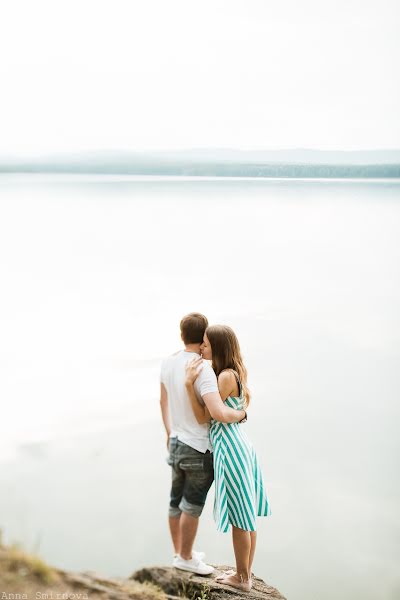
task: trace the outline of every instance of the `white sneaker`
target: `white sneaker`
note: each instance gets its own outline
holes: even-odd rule
[[[206,553],[201,551],[197,551],[193,550],[192,553],[192,558],[202,561],[204,561],[206,554]],[[175,559],[178,555],[179,554],[174,554],[173,558]]]
[[[192,572],[199,575],[207,575],[212,574],[215,568],[210,565],[208,565],[201,560],[193,558],[189,560],[184,560],[181,556],[177,555],[174,559],[173,564],[174,567],[181,570]]]

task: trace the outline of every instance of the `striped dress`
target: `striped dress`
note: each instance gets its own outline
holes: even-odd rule
[[[210,430],[210,439],[213,446],[214,462],[215,487],[214,518],[217,524],[217,529],[222,532],[228,532],[230,524],[238,528],[249,531],[256,531],[256,516],[267,516],[271,513],[262,475],[255,451],[240,423],[222,423],[212,420]],[[228,397],[225,401],[226,406],[236,409],[242,409],[244,405],[244,398],[241,384],[238,379],[240,397]]]

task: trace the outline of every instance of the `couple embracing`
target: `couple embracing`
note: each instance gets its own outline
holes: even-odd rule
[[[170,465],[172,469],[172,481],[169,512],[169,527],[175,551],[173,567],[203,575],[210,575],[215,569],[204,561],[206,554],[192,550],[198,525],[210,486],[215,479],[214,517],[219,531],[227,532],[231,524],[233,545],[236,562],[236,571],[229,571],[217,579],[221,583],[245,591],[250,591],[252,584],[251,575],[256,543],[256,517],[270,515],[269,504],[256,454],[243,428],[250,400],[247,384],[247,372],[242,360],[239,344],[235,334],[230,327],[222,325],[209,326],[206,317],[199,313],[190,313],[181,320],[180,327],[184,349],[164,360],[161,369],[161,412],[166,431]]]

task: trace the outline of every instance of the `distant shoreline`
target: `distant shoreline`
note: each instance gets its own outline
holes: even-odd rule
[[[15,171],[11,172],[0,172],[0,180],[16,181],[19,179],[34,181],[54,181],[54,182],[66,180],[80,182],[94,181],[115,182],[192,182],[244,181],[253,182],[264,182],[268,181],[275,182],[285,182],[292,181],[316,183],[321,182],[352,183],[400,183],[400,174],[396,176],[374,177],[370,176],[358,177],[349,176],[345,177],[333,176],[335,177],[323,177],[309,176],[305,177],[289,176],[217,176],[199,175],[195,176],[187,175],[146,175],[85,172],[80,173],[72,172],[50,172]]]
[[[348,179],[352,178],[373,179],[400,178],[400,150],[340,151],[325,151],[298,149],[267,151],[245,151],[230,149],[195,149],[179,151],[147,152],[117,151],[105,150],[35,156],[0,156],[0,173],[95,175],[134,176],[141,177],[169,177],[226,178],[245,178],[256,179],[260,178],[331,179]]]

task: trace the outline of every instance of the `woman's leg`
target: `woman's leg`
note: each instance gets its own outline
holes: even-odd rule
[[[255,531],[251,531],[250,534],[251,546],[249,556],[249,571],[251,577],[252,570],[252,566],[254,558],[256,547],[257,532]]]
[[[249,563],[248,568],[249,576],[251,576],[252,572],[252,566],[254,558],[256,546],[257,532],[255,531],[251,531],[250,534],[250,542]],[[228,575],[236,575],[236,571],[232,570],[230,570],[225,572],[225,574],[218,576],[220,577],[215,577],[217,581],[224,578]]]
[[[232,535],[234,550],[236,561],[236,571],[239,581],[248,581],[251,574],[249,567],[249,563],[251,548],[251,543],[250,532],[238,528],[232,525]]]
[[[249,592],[252,586],[251,575],[249,568],[249,561],[251,549],[251,541],[250,532],[241,529],[234,526],[232,526],[232,534],[234,550],[236,561],[236,573],[229,574],[217,578],[217,582],[227,585],[235,587],[242,590],[242,591]]]

